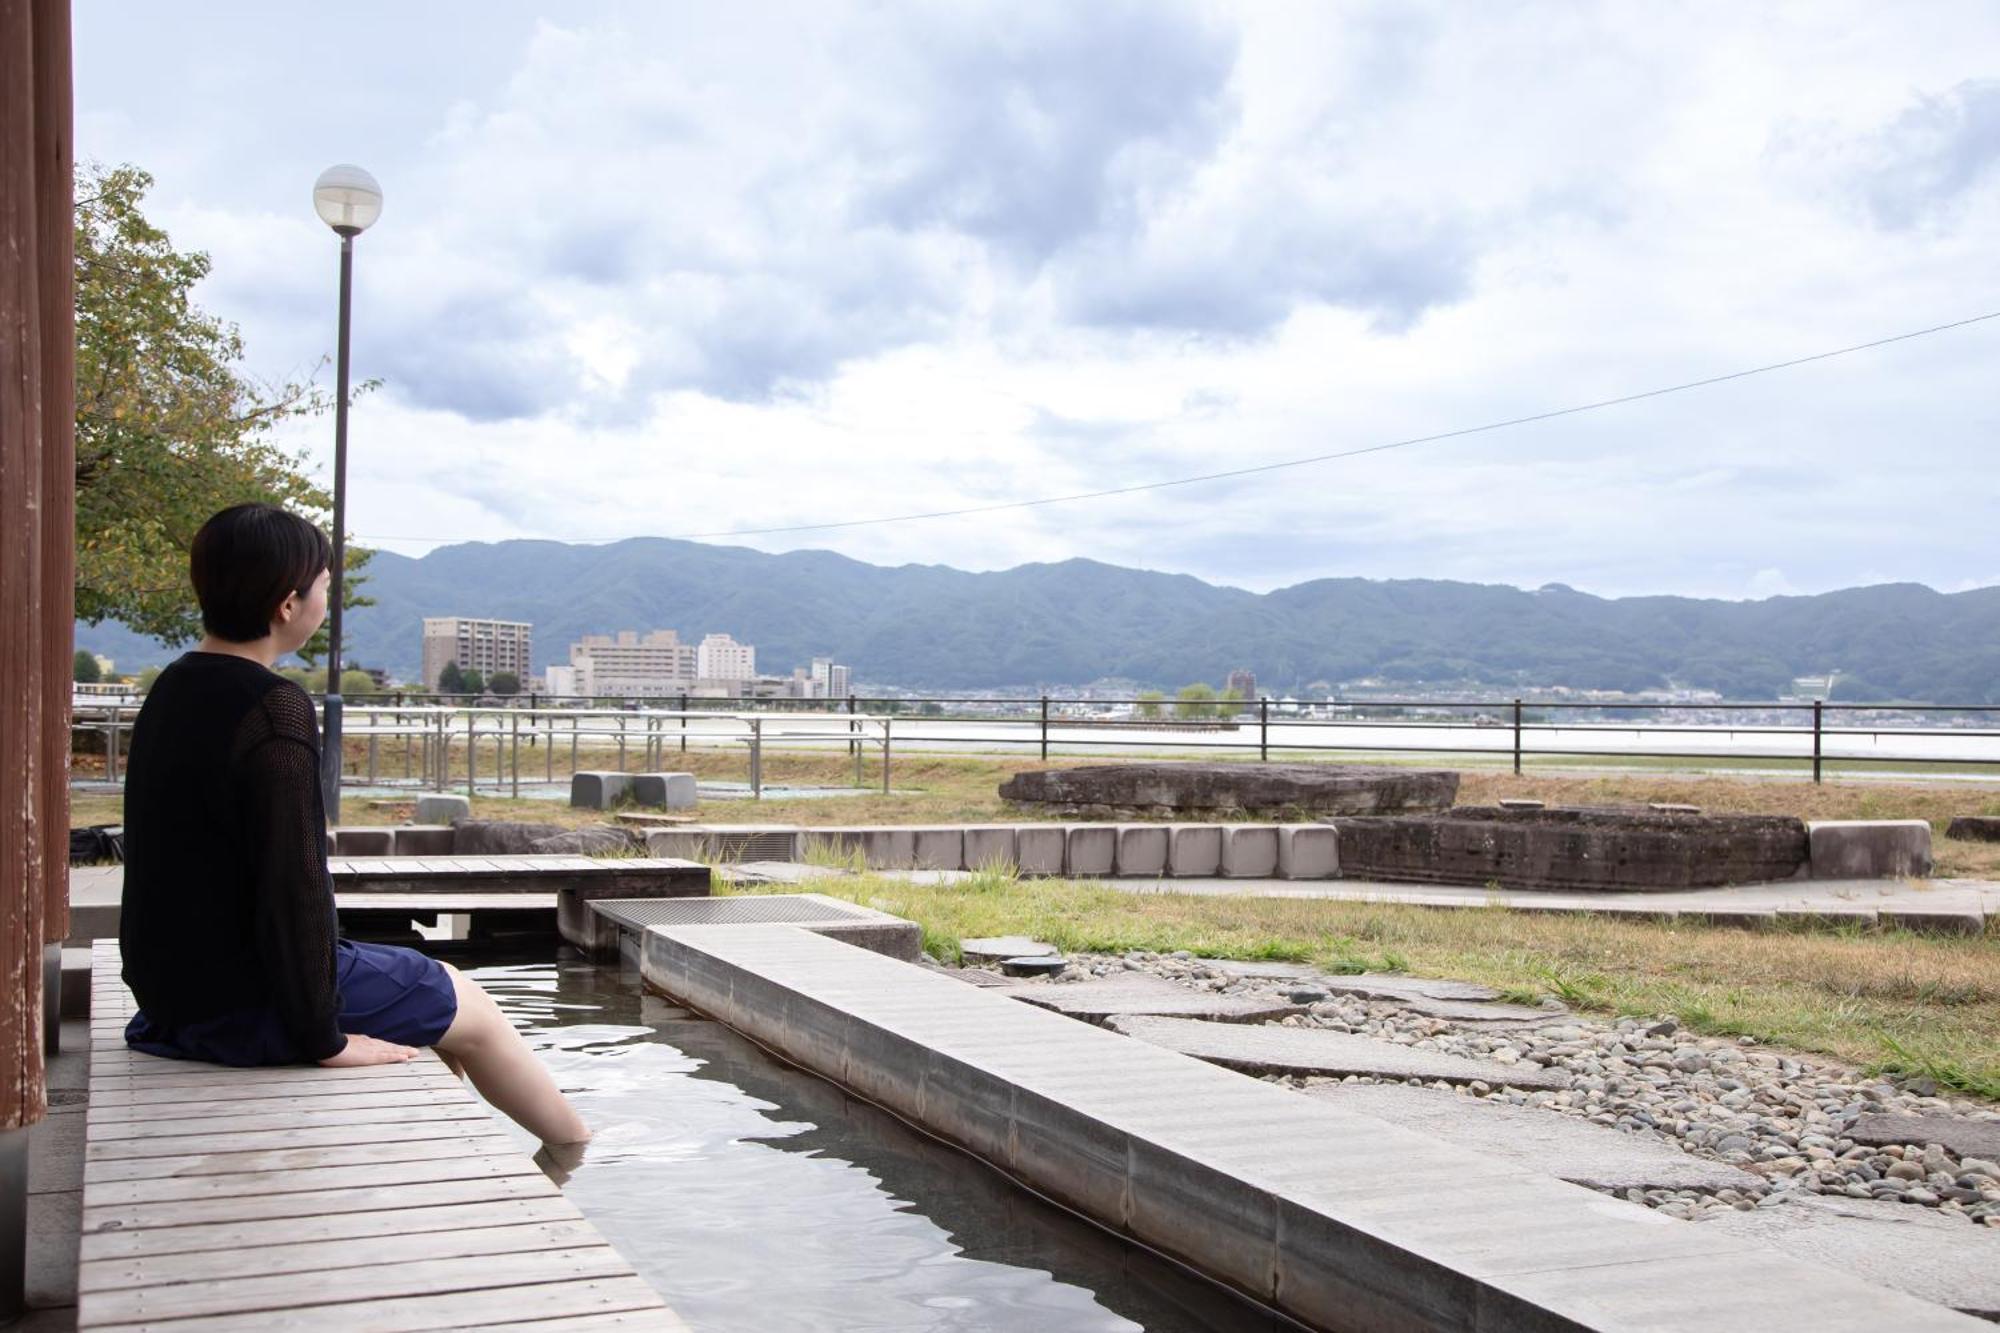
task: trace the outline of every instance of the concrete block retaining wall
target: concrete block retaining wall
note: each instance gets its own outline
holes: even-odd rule
[[[770,825],[691,826],[649,832],[646,839],[649,855],[730,859],[797,859],[823,847],[842,857],[857,854],[869,869],[972,871],[1010,864],[1027,876],[1162,878],[1325,879],[1343,876],[1340,821],[1316,823],[1047,823],[946,826],[859,826],[809,829]],[[1922,877],[1931,870],[1930,829],[1923,821],[1821,821],[1810,825],[1810,875],[1816,879]],[[417,854],[404,847],[399,834],[394,854]],[[738,854],[754,838],[756,852]]]

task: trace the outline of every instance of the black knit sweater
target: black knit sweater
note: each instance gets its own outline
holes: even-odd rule
[[[335,972],[336,915],[326,860],[326,827],[318,774],[320,745],[312,701],[303,690],[255,662],[228,655],[192,652],[163,670],[146,698],[132,733],[125,797],[126,855],[120,929],[124,978],[148,1017],[169,1026],[260,1010],[275,1013],[305,1060],[321,1060],[342,1050]]]

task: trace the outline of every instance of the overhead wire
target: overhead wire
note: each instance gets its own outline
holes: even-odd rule
[[[1239,478],[1453,440],[1583,414],[1803,366],[2000,319],[1998,310],[1855,344],[1749,368],[1566,407],[1348,449],[1206,473],[1068,494],[946,509],[821,522],[672,534],[671,540],[699,540],[828,531],[997,513],[1102,499]],[[447,542],[484,539],[376,535],[364,539],[378,541]],[[577,544],[606,544],[651,534],[635,534],[630,537],[550,539]]]

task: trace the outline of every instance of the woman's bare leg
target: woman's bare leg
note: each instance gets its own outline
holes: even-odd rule
[[[554,1083],[553,1078],[483,988],[446,963],[458,1000],[458,1014],[437,1047],[441,1057],[460,1066],[478,1091],[491,1104],[547,1144],[582,1143],[591,1133]]]

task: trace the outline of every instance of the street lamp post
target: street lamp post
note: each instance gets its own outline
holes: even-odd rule
[[[334,501],[329,598],[328,676],[324,707],[322,773],[323,799],[328,820],[338,821],[341,807],[342,735],[343,702],[340,690],[345,551],[346,464],[353,239],[378,219],[383,205],[379,184],[366,170],[346,164],[329,167],[316,181],[313,193],[315,212],[340,238],[340,262],[336,377]]]

